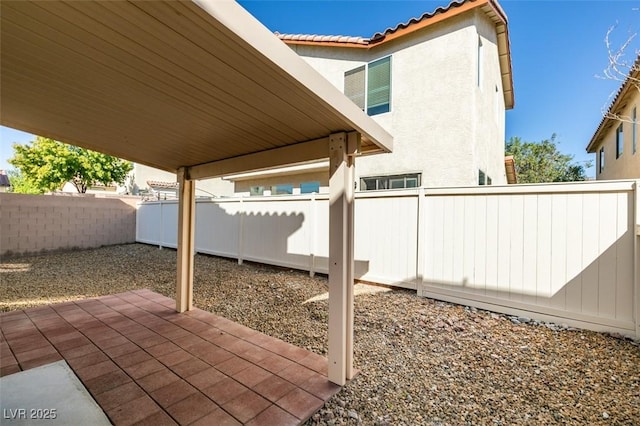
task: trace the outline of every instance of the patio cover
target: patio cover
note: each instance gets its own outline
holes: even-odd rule
[[[353,276],[353,169],[355,155],[391,151],[393,138],[233,0],[126,2],[1,1],[1,71],[0,124],[52,138],[176,173],[180,187],[178,254],[177,311],[191,310],[192,296],[195,207],[194,180],[330,158],[329,380],[342,385],[352,376]]]

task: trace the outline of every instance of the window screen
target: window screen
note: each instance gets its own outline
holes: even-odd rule
[[[355,103],[360,109],[365,110],[365,66],[360,67],[345,73],[344,90],[345,95]]]
[[[634,155],[637,151],[637,111],[635,106],[632,111],[632,152]]]
[[[623,125],[624,124],[620,124],[616,131],[616,158],[618,158],[622,155],[623,151],[624,142]]]
[[[367,100],[367,115],[374,115],[390,111],[390,93],[391,71],[391,58],[387,57],[368,64],[368,71]]]

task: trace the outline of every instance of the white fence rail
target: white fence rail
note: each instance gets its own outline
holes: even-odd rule
[[[619,332],[640,337],[638,314],[640,309],[639,258],[640,200],[637,181],[573,183],[572,184],[522,185],[502,187],[428,189],[356,193],[355,224],[356,279],[416,289],[420,295],[509,313],[562,322],[587,328]],[[198,252],[325,273],[328,268],[328,197],[324,195],[302,195],[223,199],[196,202],[196,248]],[[175,248],[177,239],[177,201],[141,203],[138,210],[137,241]]]

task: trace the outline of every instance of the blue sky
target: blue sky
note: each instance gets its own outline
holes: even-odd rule
[[[515,108],[507,112],[506,137],[519,136],[525,140],[538,141],[557,133],[561,151],[575,156],[576,161],[593,160],[593,155],[587,154],[585,148],[602,117],[601,110],[612,92],[619,87],[620,83],[599,78],[607,64],[607,54],[604,38],[610,26],[617,24],[614,34],[614,41],[619,44],[631,34],[640,31],[640,0],[620,0],[598,1],[576,0],[553,1],[535,0],[501,0],[500,4],[508,16],[515,95]],[[425,12],[430,12],[439,6],[446,6],[447,1],[362,0],[340,1],[305,1],[301,0],[281,1],[250,1],[240,0],[240,4],[271,30],[283,33],[328,34],[352,35],[368,37]],[[12,154],[11,143],[16,142],[27,142],[33,139],[31,135],[5,128],[0,128],[0,169],[10,168],[6,161]],[[632,47],[637,49],[640,45],[640,34]],[[593,167],[587,173],[592,176],[596,173]]]

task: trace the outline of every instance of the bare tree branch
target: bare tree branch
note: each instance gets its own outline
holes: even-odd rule
[[[618,26],[618,22],[608,29],[604,40],[608,54],[608,65],[603,72],[603,76],[596,76],[600,78],[620,82],[621,86],[617,89],[611,92],[601,110],[604,118],[627,122],[633,122],[633,118],[628,115],[615,113],[612,109],[613,104],[617,97],[628,84],[631,90],[634,90],[640,93],[640,47],[634,47],[634,43],[639,39],[638,35],[638,31],[630,32],[626,39],[616,47],[612,39],[614,33]],[[639,13],[640,9],[635,8],[634,11]]]

